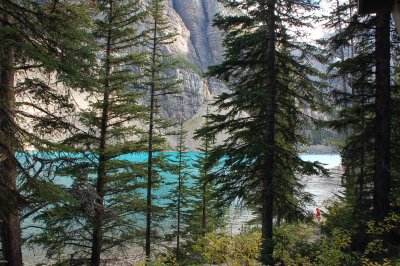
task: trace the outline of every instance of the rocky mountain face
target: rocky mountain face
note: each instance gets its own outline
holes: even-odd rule
[[[235,12],[234,10],[229,10],[216,0],[167,0],[167,15],[170,21],[172,29],[177,33],[176,41],[166,48],[169,53],[178,60],[177,68],[173,70],[175,75],[182,81],[181,88],[183,90],[182,94],[165,96],[162,100],[162,112],[163,116],[177,122],[182,120],[185,121],[184,126],[188,134],[186,141],[186,145],[189,149],[194,150],[198,149],[200,144],[198,140],[193,139],[194,132],[205,122],[203,117],[206,113],[206,103],[215,96],[228,89],[222,82],[212,78],[205,78],[201,75],[206,71],[209,66],[222,62],[224,53],[222,45],[223,35],[217,28],[213,27],[213,20],[216,14],[225,14]],[[304,147],[308,153],[314,151],[317,153],[332,152],[331,147],[324,143],[315,149],[309,150],[310,147]],[[222,132],[217,137],[216,142],[220,143],[228,136]],[[176,138],[171,137],[170,142],[173,148],[176,144]],[[317,68],[323,69],[324,67],[315,63]],[[313,130],[304,134],[314,135]],[[319,118],[322,114],[312,114]],[[316,137],[310,137],[311,140]]]
[[[165,0],[167,17],[170,23],[171,31],[176,32],[175,42],[164,47],[168,55],[172,57],[177,63],[175,68],[171,70],[171,75],[175,76],[182,81],[180,85],[181,93],[173,95],[162,96],[161,103],[161,112],[164,117],[175,122],[185,121],[185,127],[189,132],[187,142],[190,149],[194,149],[198,148],[198,143],[192,139],[193,132],[203,124],[204,120],[202,116],[205,114],[206,104],[215,96],[228,89],[223,83],[213,78],[204,78],[203,74],[209,66],[220,63],[223,57],[222,38],[221,32],[212,26],[214,16],[218,13],[224,14],[228,11],[216,0]],[[45,81],[53,86],[56,82],[52,76],[46,77],[36,72],[26,72],[20,73],[16,80],[21,80],[34,77]],[[88,107],[88,95],[76,92],[73,96],[77,109],[84,109]],[[176,138],[172,136],[169,140],[172,148],[176,146]],[[151,0],[142,0],[144,5],[149,4]],[[60,85],[60,90],[66,89]]]
[[[195,116],[206,102],[216,95],[227,89],[223,83],[212,78],[205,78],[201,75],[206,71],[209,66],[220,63],[223,59],[222,36],[220,31],[212,26],[214,16],[218,13],[224,14],[228,11],[216,0],[167,0],[167,15],[170,21],[170,26],[177,34],[175,42],[166,48],[169,53],[178,61],[176,69],[173,70],[178,79],[182,81],[181,86],[182,94],[164,96],[162,100],[162,113],[164,117],[177,121],[181,120],[186,121]]]

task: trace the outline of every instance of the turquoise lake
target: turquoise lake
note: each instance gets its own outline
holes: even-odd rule
[[[321,177],[311,176],[302,178],[304,184],[306,184],[308,191],[315,195],[315,199],[317,206],[321,205],[323,201],[338,192],[340,188],[340,184],[338,174],[334,172],[340,169],[338,167],[341,163],[341,158],[339,154],[299,154],[302,160],[314,162],[316,161],[321,163],[326,169],[337,169],[330,171],[333,173],[332,177]],[[163,199],[163,196],[168,194],[172,187],[171,183],[175,183],[177,176],[165,172],[161,174],[165,182],[169,183],[171,184],[162,184],[159,188],[154,190],[154,195],[159,199],[154,202],[161,205],[168,203]],[[136,153],[120,156],[119,159],[126,160],[132,162],[143,163],[147,163],[147,153]],[[197,170],[193,165],[201,153],[197,152],[187,152],[185,155],[189,163],[189,172],[194,175],[198,175]],[[66,177],[59,178],[55,178],[53,182],[67,186],[71,185],[73,179]],[[170,159],[176,162],[178,154],[177,152],[165,152],[164,154]],[[68,154],[64,154],[63,157],[74,157],[79,155]],[[46,157],[54,157],[52,156],[47,154]],[[23,160],[23,156],[21,156],[21,160]],[[41,156],[40,153],[37,155]],[[143,191],[144,195],[145,191]]]
[[[300,154],[301,159],[312,162],[317,161],[323,164],[325,168],[330,169],[337,167],[341,164],[341,159],[340,155],[336,154]],[[325,194],[329,195],[332,190],[336,189],[335,183],[330,186],[326,187],[318,182],[314,185],[315,181],[315,177],[309,177],[312,179],[302,178],[306,184],[310,183],[310,192],[323,195]],[[119,159],[126,160],[133,162],[143,163],[147,162],[147,153],[133,153],[135,154],[130,154],[119,157]],[[192,165],[197,160],[197,156],[202,154],[198,152],[189,152],[185,154],[189,163],[192,167],[189,171],[192,174],[197,175],[197,170]],[[168,194],[169,190],[171,189],[171,185],[163,185],[158,189],[154,191],[156,196],[162,196]],[[162,173],[165,182],[173,182],[177,177],[168,173]],[[55,182],[61,184],[68,186],[71,184],[72,180],[67,178],[58,179],[56,178]],[[176,161],[178,153],[176,152],[166,152],[165,155],[171,159]],[[324,180],[322,177],[319,181]],[[161,200],[160,204],[164,203]]]
[[[317,205],[321,205],[324,200],[329,197],[338,192],[339,186],[338,179],[334,177],[330,178],[318,177],[312,176],[314,177],[304,177],[303,180],[307,185],[307,190],[315,195],[315,200]],[[341,164],[341,159],[340,155],[336,154],[300,154],[300,158],[304,160],[313,162],[317,161],[324,165],[325,168],[330,169],[337,167]],[[147,162],[147,153],[137,153],[123,156],[121,159],[125,159],[134,162]],[[161,196],[167,195],[172,186],[165,185],[159,189],[154,191],[156,196]],[[200,154],[199,152],[189,152],[185,154],[192,165],[195,161]],[[163,176],[166,182],[174,182],[176,176],[166,173],[162,173]],[[166,152],[165,155],[172,159],[176,160],[177,152]],[[193,168],[189,171],[193,174],[197,174],[197,170]],[[161,204],[166,203],[162,200],[157,203]]]
[[[340,190],[340,179],[337,174],[330,177],[321,177],[315,176],[303,177],[302,179],[306,186],[306,190],[314,195],[315,204],[306,207],[311,212],[315,211],[315,207],[323,208],[323,204],[325,200],[335,196]],[[231,212],[226,219],[227,224],[227,228],[232,234],[239,233],[245,222],[251,220],[254,216],[251,212],[245,209],[232,209]],[[317,161],[323,164],[326,168],[331,169],[333,173],[341,163],[340,155],[336,154],[301,154],[300,156],[303,160],[312,161],[312,162]],[[36,265],[34,262],[38,263],[44,261],[45,257],[43,251],[39,248],[35,248],[33,249],[24,247],[23,253],[25,259],[33,264],[28,263],[27,265]],[[132,154],[124,156],[123,158],[133,162],[147,162],[147,153],[140,153],[138,154]],[[164,186],[160,190],[154,191],[157,197],[168,194],[170,186]],[[193,162],[199,154],[198,152],[190,152],[186,154]],[[174,181],[175,176],[164,173],[164,176],[167,181]],[[27,235],[34,232],[34,229],[31,228],[23,231]],[[171,152],[167,154],[173,157],[178,153]],[[64,184],[71,183],[64,180],[58,180]],[[30,224],[30,219],[23,224],[26,226]],[[165,221],[164,225],[168,225],[168,221]],[[193,173],[195,174],[197,170],[193,169]],[[162,200],[159,204],[163,204]]]
[[[309,206],[309,210],[316,206],[320,206],[323,202],[325,200],[332,196],[339,191],[340,187],[340,183],[338,182],[338,178],[332,177],[319,177],[311,176],[309,177],[305,177],[301,180],[307,185],[307,191],[315,195],[314,199],[316,203],[315,206]],[[328,169],[332,169],[338,167],[341,163],[341,159],[340,155],[336,154],[301,154],[300,158],[304,160],[313,162],[317,161],[324,165],[324,167]],[[123,158],[134,162],[147,162],[147,153],[140,153],[138,154],[132,154],[124,156]],[[162,196],[167,195],[172,186],[164,185],[161,189],[155,190],[155,194],[158,196]],[[196,157],[201,154],[198,152],[189,152],[185,154],[189,157],[188,158],[192,163],[196,161]],[[163,175],[167,182],[173,182],[177,177],[170,174],[164,173]],[[177,156],[177,152],[169,152],[165,154],[173,158]],[[197,174],[197,169],[192,169],[192,174]],[[160,204],[166,203],[161,200],[159,203]]]

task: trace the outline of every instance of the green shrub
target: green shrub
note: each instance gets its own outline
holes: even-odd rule
[[[317,241],[318,235],[316,235],[316,227],[312,224],[297,223],[295,224],[287,224],[285,223],[275,229],[274,234],[274,259],[286,265],[302,265],[307,266],[312,264],[311,254],[315,253],[315,247],[314,242]]]
[[[260,252],[261,234],[257,231],[252,232],[248,232],[233,236],[229,236],[226,232],[212,232],[207,234],[196,244],[195,248],[203,257],[208,263],[215,264],[224,264],[228,266],[250,266],[261,265],[256,261]]]
[[[362,266],[378,266],[400,265],[398,262],[398,258],[390,258],[390,251],[389,247],[388,247],[384,246],[382,238],[385,234],[395,234],[399,235],[400,231],[400,214],[396,213],[392,213],[386,217],[382,223],[377,224],[372,221],[368,222],[368,228],[367,233],[372,239],[368,244],[363,255],[362,260]],[[399,247],[390,247],[392,250],[396,250],[397,256],[399,256]]]
[[[350,250],[351,238],[349,234],[345,232],[338,229],[334,229],[331,237],[324,236],[322,239],[319,250],[316,255],[316,265],[326,266],[347,265],[353,265],[355,262],[355,258],[351,254]]]

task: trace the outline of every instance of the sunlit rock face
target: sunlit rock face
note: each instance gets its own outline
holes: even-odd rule
[[[222,57],[221,39],[221,33],[211,24],[216,13],[223,12],[223,8],[214,0],[194,0],[190,1],[186,0],[171,0],[172,7],[175,12],[181,19],[185,27],[190,33],[190,38],[188,40],[194,49],[194,54],[190,56],[195,56],[202,70],[206,70],[209,66],[221,61]]]
[[[175,69],[171,71],[170,75],[176,75],[182,82],[180,86],[183,93],[175,95],[170,95],[162,97],[161,104],[161,110],[164,117],[174,121],[187,120],[197,114],[202,106],[215,96],[227,89],[223,83],[211,78],[204,78],[203,73],[207,70],[209,66],[220,63],[223,57],[222,38],[221,32],[212,25],[214,16],[218,13],[227,13],[226,9],[216,0],[169,0],[166,2],[167,8],[167,15],[169,19],[171,28],[175,31],[177,35],[174,43],[165,48],[175,58],[178,63]]]

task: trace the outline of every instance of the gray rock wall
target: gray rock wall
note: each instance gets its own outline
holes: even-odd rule
[[[212,25],[214,16],[218,13],[223,13],[228,12],[215,0],[169,0],[167,3],[167,15],[170,20],[172,29],[177,33],[176,41],[166,48],[171,55],[176,56],[179,62],[175,71],[175,75],[182,81],[181,85],[182,93],[178,95],[172,95],[164,96],[161,100],[162,113],[164,117],[176,121],[182,120],[186,121],[198,113],[199,109],[206,103],[215,96],[226,90],[226,86],[220,82],[210,78],[205,78],[201,75],[206,71],[209,66],[220,63],[223,57],[222,38],[221,32]]]

